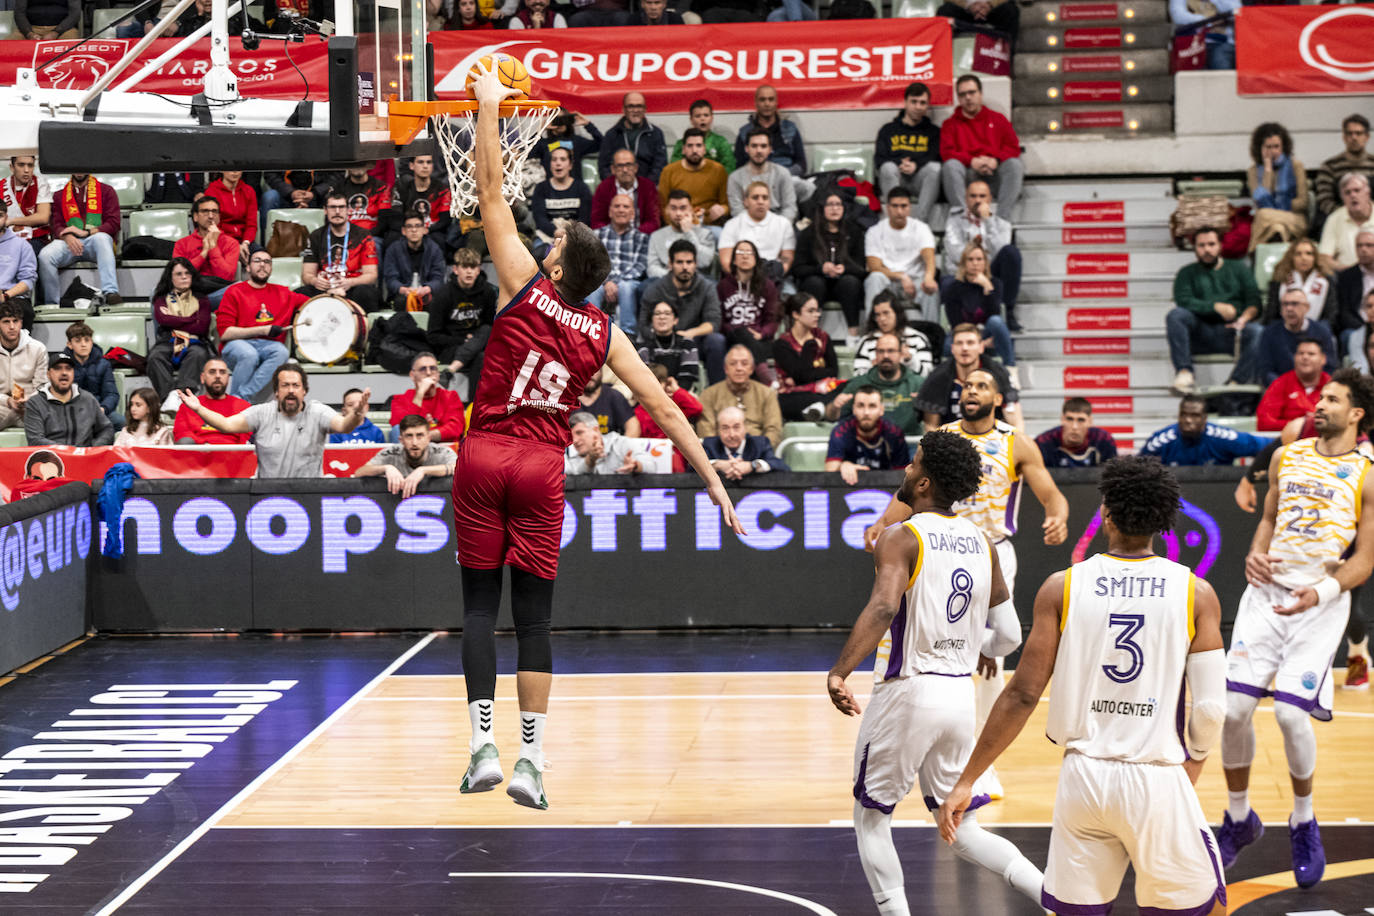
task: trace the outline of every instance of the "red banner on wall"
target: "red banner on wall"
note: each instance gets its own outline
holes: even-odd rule
[[[1374,8],[1368,5],[1304,6],[1247,6],[1236,14],[1237,90],[1240,95],[1374,93],[1374,46],[1369,37],[1374,34]]]
[[[500,50],[523,60],[533,79],[535,97],[556,99],[585,114],[620,114],[623,94],[630,89],[644,92],[650,111],[684,113],[691,101],[705,96],[720,110],[753,110],[753,89],[764,82],[777,88],[783,109],[900,107],[905,87],[916,80],[928,84],[934,105],[953,104],[950,22],[934,18],[783,23],[748,29],[731,26],[630,27],[434,33],[436,91],[441,98],[464,98],[467,72],[478,58]],[[327,91],[326,46],[322,41],[290,47],[289,60],[281,42],[265,42],[257,52],[246,52],[235,42],[231,62],[245,97],[325,100]],[[131,40],[102,39],[86,43],[56,64],[38,71],[41,87],[84,90],[93,84],[135,43]],[[183,95],[198,93],[210,60],[208,37],[171,60],[137,86],[139,91]],[[68,41],[0,41],[0,83],[14,84],[18,68],[39,67],[76,43]],[[154,40],[129,74],[165,51],[175,39]]]

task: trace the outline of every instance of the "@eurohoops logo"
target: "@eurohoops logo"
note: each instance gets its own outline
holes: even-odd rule
[[[1362,17],[1374,19],[1374,9],[1357,6],[1343,6],[1310,21],[1300,34],[1299,51],[1303,61],[1312,67],[1338,79],[1356,82],[1367,82],[1374,79],[1374,59],[1359,61],[1342,59],[1345,54],[1368,54],[1369,44],[1361,38],[1367,38],[1374,23],[1340,22],[1335,28],[1326,28],[1321,36],[1316,35],[1326,25],[1346,17]],[[1329,50],[1328,41],[1342,51],[1341,58]]]
[[[46,88],[69,90],[82,90],[91,87],[124,56],[129,46],[129,41],[122,39],[102,39],[82,42],[62,41],[40,41],[36,43],[33,58],[39,85]],[[74,46],[79,45],[76,50],[49,66],[41,66]]]

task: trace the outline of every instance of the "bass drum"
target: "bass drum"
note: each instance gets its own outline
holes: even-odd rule
[[[328,365],[351,359],[359,359],[366,336],[367,324],[365,311],[352,300],[328,295],[318,295],[305,302],[297,312],[293,326],[296,356],[303,362]]]

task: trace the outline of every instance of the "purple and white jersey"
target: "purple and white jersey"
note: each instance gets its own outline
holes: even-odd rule
[[[960,516],[928,511],[915,514],[904,525],[914,534],[920,545],[917,563],[898,612],[876,653],[875,683],[922,674],[969,676],[977,665],[989,609],[992,561],[988,540],[975,524]]]
[[[1179,764],[1186,758],[1182,740],[1185,666],[1194,633],[1194,577],[1189,568],[1160,557],[1129,558],[1099,553],[1073,566],[1065,575],[1061,629],[1050,698],[1046,734],[1055,744],[1100,759],[1134,763]]]

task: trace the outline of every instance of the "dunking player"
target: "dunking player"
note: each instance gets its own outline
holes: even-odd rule
[[[974,697],[971,675],[987,637],[995,654],[1004,655],[1020,643],[1020,624],[1000,572],[998,556],[987,537],[971,522],[952,513],[951,504],[972,494],[980,484],[979,454],[964,438],[937,430],[923,437],[896,498],[911,517],[880,535],[875,551],[876,576],[871,595],[826,682],[833,705],[849,716],[861,711],[844,680],[869,653],[878,650],[872,699],[861,726],[855,750],[854,821],[861,862],[881,914],[908,914],[901,867],[891,834],[891,812],[918,780],[927,806],[933,811],[948,792],[973,743]],[[954,850],[960,857],[1000,874],[1012,887],[1039,902],[1043,876],[1009,841],[982,830],[970,815],[956,833]]]
[[[1044,508],[1043,542],[1050,547],[1062,543],[1067,535],[1068,504],[1046,470],[1042,456],[1033,440],[1018,434],[1012,426],[997,419],[996,412],[1004,403],[994,375],[977,369],[965,380],[960,402],[962,418],[942,427],[971,441],[981,454],[982,478],[976,494],[955,504],[955,512],[973,522],[994,541],[1009,594],[1013,598],[1018,559],[1010,537],[1015,534],[1021,479],[1025,479]],[[976,685],[978,734],[1003,687],[1003,657],[987,657],[979,662],[980,679]],[[900,520],[903,510],[895,499],[881,520],[866,533],[871,537]],[[1003,790],[994,770],[990,771],[985,782],[992,799],[1002,798]]]
[[[609,270],[609,255],[588,227],[576,222],[556,241],[541,267],[518,239],[513,213],[501,194],[502,154],[498,132],[498,103],[515,92],[480,64],[472,92],[479,103],[474,154],[478,201],[491,256],[498,273],[501,306],[486,346],[483,373],[455,470],[453,502],[464,606],[462,653],[472,730],[470,763],[460,790],[465,793],[492,790],[503,778],[494,737],[493,702],[496,674],[494,624],[501,597],[503,566],[511,566],[512,607],[518,642],[517,685],[521,722],[521,750],[507,792],[519,805],[547,808],[542,782],[542,741],[552,676],[550,625],[564,508],[563,451],[571,440],[566,420],[588,380],[608,362],[700,475],[728,525],[743,533],[726,492],[686,419],[639,358],[635,348],[602,311],[585,305],[585,296],[600,286]]]
[[[1374,475],[1369,475],[1370,462],[1357,448],[1357,439],[1374,425],[1374,380],[1353,369],[1340,369],[1323,388],[1314,418],[1317,437],[1298,440],[1278,450],[1271,459],[1265,508],[1246,559],[1247,587],[1240,600],[1227,659],[1227,710],[1221,753],[1230,802],[1217,837],[1224,865],[1229,867],[1241,849],[1263,835],[1263,823],[1249,805],[1248,785],[1255,744],[1252,716],[1260,698],[1273,695],[1275,716],[1283,737],[1294,797],[1294,810],[1289,820],[1292,861],[1297,885],[1310,888],[1324,873],[1325,857],[1311,799],[1317,747],[1310,717],[1329,721],[1332,701],[1331,665],[1351,611],[1348,590],[1365,582],[1374,566]]]
[[[938,814],[942,837],[955,843],[978,777],[1023,729],[1052,675],[1055,683],[1048,710],[1047,737],[1065,749],[1055,803],[1042,904],[1060,914],[1109,913],[1129,862],[1136,870],[1136,899],[1141,913],[1225,914],[1226,891],[1211,834],[1192,786],[1223,725],[1225,682],[1219,604],[1212,588],[1184,567],[1153,554],[1153,534],[1171,529],[1179,506],[1179,487],[1171,473],[1151,457],[1115,458],[1104,466],[1099,486],[1108,550],[1047,578],[1034,602],[1033,626],[1012,679],[995,705],[965,769]],[[1181,720],[1185,677],[1192,694],[1192,708],[1185,732]]]

